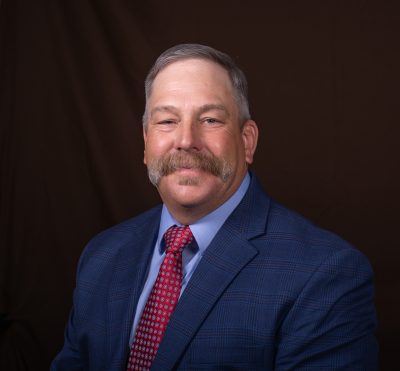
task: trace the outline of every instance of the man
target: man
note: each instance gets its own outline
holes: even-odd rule
[[[257,145],[258,131],[256,123],[250,119],[247,100],[247,84],[244,75],[227,55],[203,45],[185,44],[170,48],[159,57],[146,79],[146,108],[144,116],[144,159],[151,181],[158,190],[164,204],[95,236],[86,248],[79,262],[73,310],[66,330],[64,347],[52,364],[52,370],[225,370],[377,370],[377,345],[374,337],[375,317],[371,269],[365,257],[338,237],[319,228],[273,201],[263,192],[254,174],[248,172]]]

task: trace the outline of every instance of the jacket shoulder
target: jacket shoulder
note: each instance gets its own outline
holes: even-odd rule
[[[356,248],[351,244],[336,234],[330,231],[320,227],[305,217],[273,200],[270,200],[270,206],[266,234],[267,238],[276,241],[281,241],[280,246],[283,250],[297,251],[304,258],[316,259],[318,260],[326,258],[336,254],[344,254],[352,256],[357,260],[361,260],[365,264],[369,265],[368,259]]]
[[[155,226],[158,226],[160,218],[162,205],[157,206],[129,219],[115,225],[95,235],[87,244],[81,256],[79,264],[80,266],[87,260],[94,256],[110,256],[118,253],[120,249],[133,241],[144,232],[153,230]]]

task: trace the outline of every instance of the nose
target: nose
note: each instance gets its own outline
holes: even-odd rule
[[[188,120],[180,123],[178,128],[176,132],[176,149],[181,150],[201,150],[201,134],[199,129],[196,123]]]

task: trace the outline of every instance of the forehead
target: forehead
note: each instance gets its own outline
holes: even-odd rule
[[[161,84],[177,82],[183,83],[186,81],[191,84],[194,84],[204,82],[210,83],[212,80],[215,84],[219,84],[228,88],[232,88],[231,80],[227,71],[223,67],[216,63],[205,59],[184,59],[172,63],[162,69],[154,79],[153,88],[159,88]]]
[[[205,69],[214,71],[217,74],[223,75],[229,79],[228,71],[218,63],[208,59],[202,58],[185,58],[183,59],[177,60],[170,63],[161,69],[157,74],[155,78],[163,74],[171,72],[175,73],[181,70],[200,69],[204,70]]]
[[[228,73],[223,67],[216,63],[205,59],[191,59],[193,58],[176,61],[163,68],[157,75],[154,80],[152,88],[151,95],[155,92],[166,89],[183,88],[190,90],[190,87],[198,89],[221,89],[230,94],[232,94],[232,84]]]

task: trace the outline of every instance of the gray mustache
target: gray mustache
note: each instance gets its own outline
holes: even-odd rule
[[[216,176],[221,176],[223,172],[224,165],[223,161],[212,155],[199,152],[177,152],[168,155],[160,160],[159,167],[160,172],[162,176],[168,175],[181,168],[193,168],[202,170],[210,173]]]

